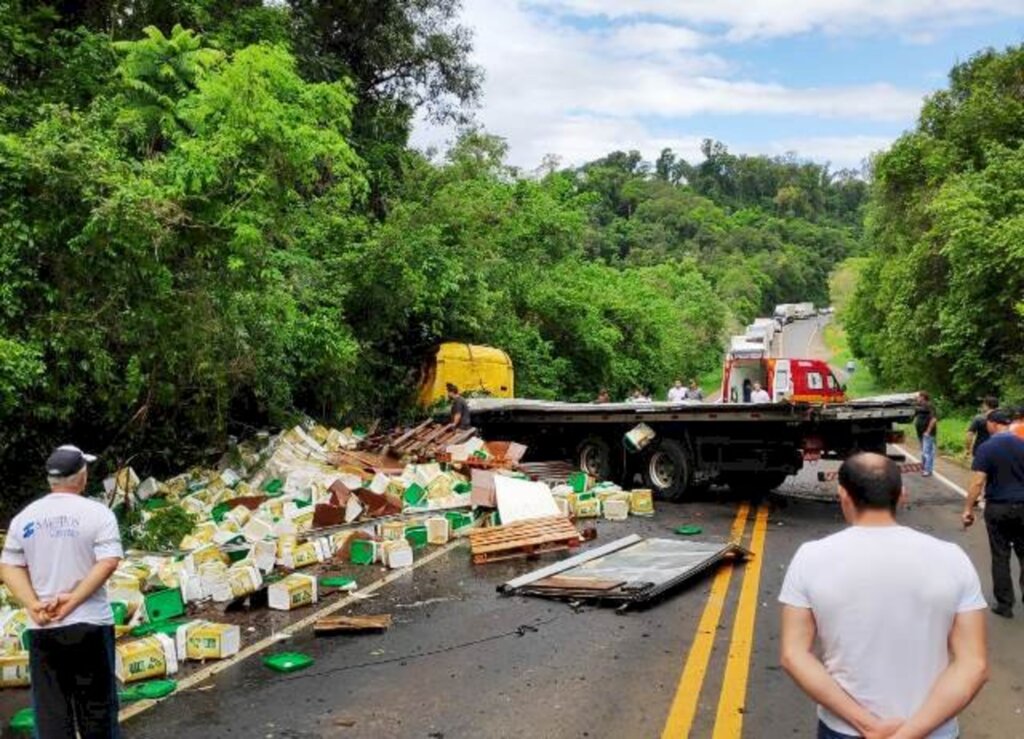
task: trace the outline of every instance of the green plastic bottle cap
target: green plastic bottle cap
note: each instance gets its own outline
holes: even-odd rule
[[[692,524],[688,524],[678,527],[675,531],[676,534],[687,535],[694,535],[701,534],[703,531],[702,527]]]
[[[288,673],[304,669],[310,666],[314,663],[314,659],[304,654],[293,652],[285,652],[268,656],[263,659],[264,665],[277,672]]]
[[[10,728],[15,731],[22,732],[35,732],[35,715],[32,708],[24,708],[15,713],[10,722]]]

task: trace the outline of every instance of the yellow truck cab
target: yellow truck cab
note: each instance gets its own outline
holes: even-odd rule
[[[440,345],[434,355],[426,361],[422,370],[418,401],[422,407],[428,407],[445,398],[447,382],[456,385],[464,395],[483,394],[498,398],[512,398],[514,393],[514,372],[512,362],[508,354],[499,349],[486,346],[452,342],[447,342]]]

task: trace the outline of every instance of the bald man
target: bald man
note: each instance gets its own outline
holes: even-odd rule
[[[895,513],[903,492],[900,468],[891,460],[878,454],[859,454],[844,462],[839,471],[839,501],[849,527],[826,538],[801,545],[790,565],[779,597],[782,607],[781,665],[818,706],[818,738],[875,737],[953,739],[960,734],[955,716],[967,706],[987,679],[986,604],[976,571],[961,547],[897,524]]]

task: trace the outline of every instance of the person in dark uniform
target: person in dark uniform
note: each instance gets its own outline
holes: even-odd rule
[[[458,387],[451,383],[447,383],[446,387],[449,400],[451,404],[450,417],[450,423],[454,426],[461,429],[466,429],[472,427],[471,416],[467,401],[461,395]]]
[[[984,519],[989,538],[993,586],[996,603],[991,610],[998,616],[1011,619],[1015,600],[1010,559],[1011,550],[1015,552],[1019,563],[1024,567],[1024,440],[1009,431],[1014,415],[1005,409],[995,409],[988,414],[987,421],[990,438],[978,448],[972,464],[973,476],[962,516],[963,525],[968,528],[975,520],[974,507],[984,491],[985,499]],[[1020,585],[1024,591],[1024,576]]]
[[[998,399],[992,396],[988,396],[983,399],[979,414],[973,418],[969,426],[965,443],[965,447],[970,457],[974,458],[977,448],[991,437],[987,429],[987,420],[988,414],[999,406]]]

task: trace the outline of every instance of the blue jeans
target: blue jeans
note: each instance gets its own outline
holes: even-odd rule
[[[818,726],[817,739],[858,739],[857,736],[841,733],[833,730],[823,722],[819,720]]]
[[[922,471],[930,474],[934,471],[934,467],[936,452],[936,440],[934,434],[930,435],[924,435],[921,437],[922,459]]]

